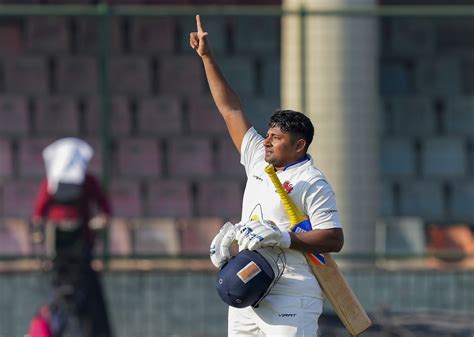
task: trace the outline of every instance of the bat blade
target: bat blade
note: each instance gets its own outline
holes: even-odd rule
[[[328,300],[348,331],[353,336],[357,336],[369,328],[372,323],[357,298],[348,284],[332,256],[329,254],[323,254],[305,253],[304,255],[312,271],[319,283]],[[271,180],[290,219],[290,225],[289,229],[294,232],[302,232],[311,230],[312,228],[308,218],[301,213],[283,187],[274,169],[273,165],[269,164],[265,169],[265,171]]]

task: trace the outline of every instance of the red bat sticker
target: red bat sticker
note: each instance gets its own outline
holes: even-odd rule
[[[291,194],[290,193],[293,189],[293,188],[292,184],[288,181],[285,181],[282,185],[287,194]]]

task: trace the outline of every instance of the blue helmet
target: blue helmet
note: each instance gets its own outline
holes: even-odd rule
[[[256,307],[270,291],[283,272],[285,265],[285,256],[282,250],[278,248],[264,248],[255,251],[245,250],[230,259],[221,269],[218,274],[216,282],[216,289],[221,299],[227,304],[237,308],[241,308],[249,306]]]

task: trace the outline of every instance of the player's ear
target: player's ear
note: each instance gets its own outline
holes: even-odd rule
[[[296,141],[296,151],[299,152],[304,152],[306,148],[306,144],[307,144],[306,140],[302,138],[301,138]]]

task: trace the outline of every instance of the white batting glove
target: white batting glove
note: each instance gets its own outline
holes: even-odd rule
[[[218,234],[213,239],[210,246],[210,257],[211,261],[216,268],[221,268],[229,259],[231,254],[229,248],[232,243],[235,239],[235,228],[233,224],[227,221],[220,230]]]
[[[284,231],[282,232],[273,222],[266,220],[261,220],[257,221],[251,221],[242,226],[240,226],[236,233],[235,238],[237,240],[239,247],[239,252],[246,249],[251,250],[256,250],[265,247],[272,247],[276,246],[284,248],[289,248],[291,243],[291,238],[289,232]]]

